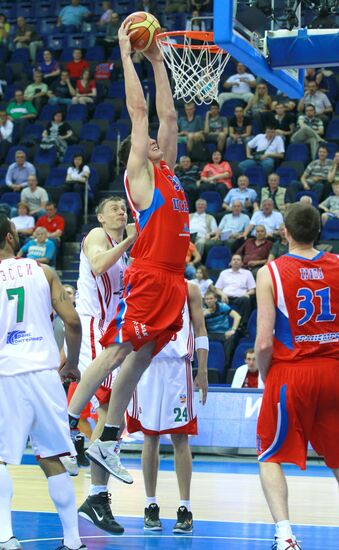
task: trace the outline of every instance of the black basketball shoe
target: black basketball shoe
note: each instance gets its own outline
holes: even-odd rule
[[[159,516],[160,509],[156,503],[152,503],[149,507],[145,508],[144,513],[144,529],[147,530],[157,531],[162,530],[162,525]]]
[[[193,520],[192,513],[188,511],[186,507],[184,506],[180,506],[177,511],[177,520],[175,524],[173,529],[173,533],[192,533],[193,529]]]
[[[115,520],[110,507],[111,497],[110,493],[106,492],[102,492],[97,495],[89,496],[87,498],[78,510],[80,516],[96,525],[97,527],[113,534],[124,534],[124,528],[117,522]]]
[[[80,433],[75,437],[74,444],[77,454],[77,463],[79,467],[87,467],[90,465],[90,461],[88,459],[85,454],[85,450],[84,446],[85,442],[85,436],[81,433]]]

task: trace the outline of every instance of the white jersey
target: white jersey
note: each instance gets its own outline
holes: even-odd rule
[[[84,240],[81,246],[79,272],[79,278],[77,284],[78,291],[76,301],[76,309],[79,314],[94,317],[100,321],[104,327],[114,316],[119,301],[123,294],[124,284],[124,272],[126,268],[126,256],[125,254],[112,266],[107,271],[101,275],[97,276],[92,272],[89,261],[84,252],[83,248]],[[112,247],[118,245],[107,233],[106,235]]]
[[[188,358],[193,361],[194,351],[194,333],[190,317],[190,313],[187,298],[183,310],[183,327],[172,339],[155,357],[155,359],[172,358]]]
[[[1,320],[0,343],[0,376],[10,376],[35,371],[58,368],[60,360],[57,346],[54,336],[51,317],[52,309],[50,287],[42,268],[35,260],[24,258],[18,259],[13,258],[0,261],[0,316]]]

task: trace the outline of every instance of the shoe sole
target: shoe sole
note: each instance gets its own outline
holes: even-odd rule
[[[127,484],[132,484],[134,480],[128,481],[123,478],[119,476],[114,472],[109,469],[104,461],[101,461],[95,457],[92,456],[89,452],[90,451],[86,451],[85,453],[88,459],[105,469],[108,473],[117,479]]]
[[[144,526],[144,530],[147,531],[162,531],[162,526],[158,527],[150,527]]]
[[[189,530],[178,529],[177,527],[177,529],[173,529],[172,532],[175,534],[191,534],[193,533],[193,529]]]
[[[121,535],[124,533],[124,529],[123,527],[121,531],[114,531],[107,529],[103,528],[100,524],[96,523],[89,515],[84,512],[80,511],[78,511],[78,515],[84,519],[90,522],[95,525],[100,529],[115,535]]]

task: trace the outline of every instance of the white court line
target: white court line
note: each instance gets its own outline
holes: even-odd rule
[[[258,541],[271,542],[273,538],[260,538],[238,537],[216,536],[190,535],[160,535],[150,534],[130,535],[105,535],[91,536],[81,535],[81,539],[110,539],[119,540],[128,538],[135,539],[148,539],[148,540],[156,538],[163,539],[165,538],[174,540],[179,539],[201,539],[208,540],[212,539],[215,540],[254,541]],[[18,542],[25,543],[37,542],[56,541],[60,541],[60,537],[55,538],[49,538],[29,539],[21,540]]]

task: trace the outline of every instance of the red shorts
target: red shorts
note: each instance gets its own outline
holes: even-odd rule
[[[134,261],[132,265],[126,270],[124,275],[125,285],[124,295],[118,305],[116,314],[99,343],[104,347],[117,343],[130,342],[135,351],[151,340],[155,342],[153,357],[161,350],[182,327],[182,312],[187,294],[187,287],[183,273],[173,272],[155,267],[142,268],[142,261]]]
[[[294,463],[302,469],[306,469],[307,447],[309,442],[317,453],[324,458],[326,465],[330,468],[339,468],[339,360],[322,358],[318,360],[291,364],[275,364],[268,373],[257,428],[257,449],[259,461],[264,462],[282,463],[287,462]]]
[[[81,420],[82,419],[87,419],[91,417],[92,410],[92,406],[91,403],[88,403],[83,410],[80,415]],[[71,382],[69,386],[67,396],[68,404],[69,404],[77,387],[77,382]]]

